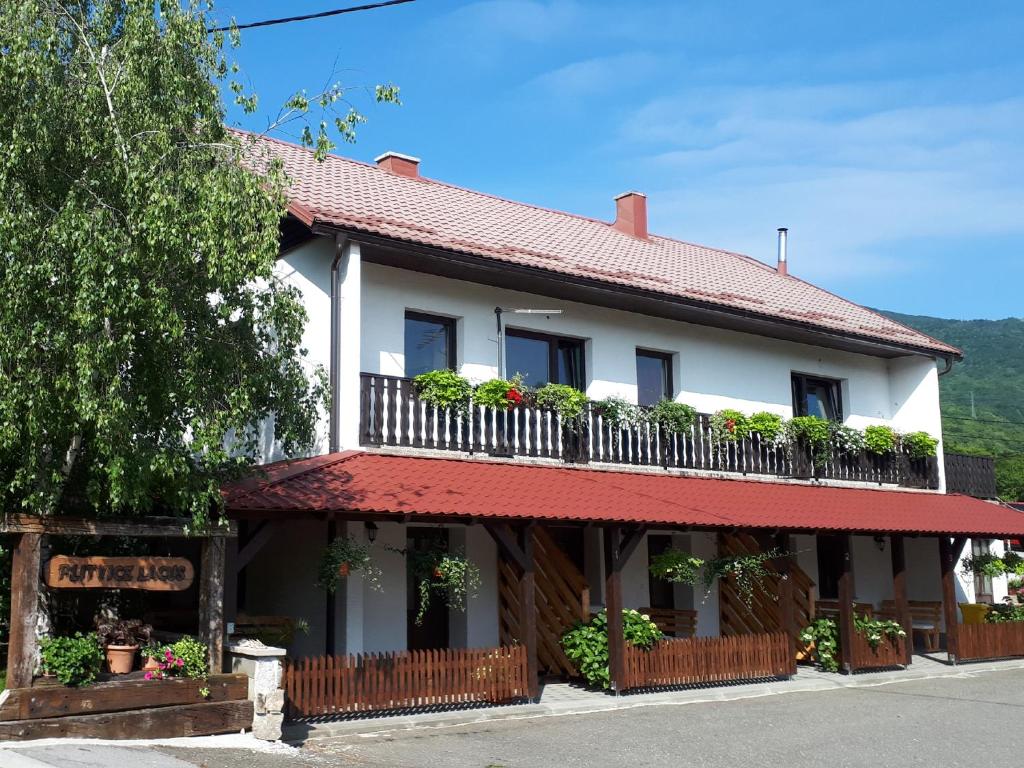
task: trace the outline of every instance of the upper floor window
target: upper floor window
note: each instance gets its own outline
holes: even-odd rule
[[[525,384],[536,388],[548,383],[566,384],[585,392],[584,346],[582,341],[509,328],[505,333],[505,367],[508,375],[521,374]]]
[[[404,345],[405,349],[405,376],[410,377],[435,370],[456,369],[455,319],[407,311],[405,317]]]
[[[672,376],[671,355],[665,353],[636,349],[636,365],[638,396],[638,404],[642,406],[651,406],[664,399],[672,399],[674,395]]]
[[[794,413],[798,416],[815,416],[832,421],[843,422],[843,413],[841,395],[841,382],[836,380],[793,373],[792,378],[793,404]]]

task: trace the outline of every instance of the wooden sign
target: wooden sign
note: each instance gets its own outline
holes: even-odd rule
[[[95,556],[90,557],[56,556],[49,560],[46,571],[45,582],[48,587],[55,588],[132,589],[156,591],[179,591],[187,589],[194,580],[194,569],[189,559],[166,557],[117,557]]]

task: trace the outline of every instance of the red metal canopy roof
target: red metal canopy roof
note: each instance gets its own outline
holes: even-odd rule
[[[701,528],[748,528],[885,533],[971,535],[998,538],[1024,536],[1024,513],[966,496],[866,488],[844,488],[781,482],[724,479],[558,467],[492,461],[401,456],[352,451],[266,466],[265,475],[225,487],[224,496],[230,517],[284,517],[331,512],[381,515],[647,524]]]

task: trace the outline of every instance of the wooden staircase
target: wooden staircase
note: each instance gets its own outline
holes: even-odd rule
[[[720,635],[732,636],[778,632],[782,629],[779,599],[780,574],[775,564],[769,561],[765,568],[772,574],[763,584],[764,590],[755,590],[752,606],[747,606],[737,588],[733,577],[719,581]],[[793,561],[789,577],[793,582],[794,621],[798,629],[808,625],[814,616],[814,584],[806,573]],[[750,534],[742,533],[718,534],[719,555],[739,555],[759,553],[771,548]]]
[[[538,641],[538,659],[541,672],[571,676],[577,674],[574,666],[565,655],[561,647],[560,640],[565,631],[578,622],[590,620],[590,605],[589,589],[585,577],[544,528],[537,526],[534,530],[533,539],[536,574],[535,600],[536,604]],[[515,565],[499,557],[499,638],[502,645],[511,645],[519,641],[519,616],[518,583],[520,576]]]

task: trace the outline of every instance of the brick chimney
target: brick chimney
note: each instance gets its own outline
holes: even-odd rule
[[[419,176],[418,167],[421,159],[411,156],[389,151],[375,158],[375,161],[380,168],[400,176],[415,178]]]
[[[616,230],[641,239],[648,239],[646,194],[634,191],[630,191],[616,196],[616,218],[613,225]]]

